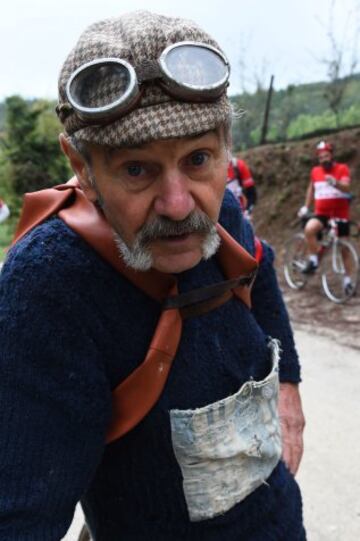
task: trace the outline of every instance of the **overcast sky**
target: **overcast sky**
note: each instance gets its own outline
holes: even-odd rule
[[[302,0],[298,2],[286,0],[154,0],[150,2],[145,0],[103,0],[96,2],[89,0],[6,0],[0,10],[0,52],[1,58],[0,99],[16,93],[26,97],[56,98],[57,89],[57,77],[61,64],[83,30],[88,24],[100,19],[136,9],[150,9],[159,13],[181,16],[193,19],[216,38],[226,53],[232,65],[231,94],[241,90],[244,76],[250,89],[255,75],[264,82],[269,80],[271,74],[275,74],[275,87],[280,88],[293,84],[326,79],[326,69],[318,59],[327,55],[329,50],[329,41],[327,34],[329,8],[333,0]],[[354,49],[350,42],[359,19],[356,7],[360,4],[359,0],[337,0],[335,4],[336,28],[336,39],[340,42],[346,35],[349,48]],[[247,70],[239,70],[240,58],[245,64]]]

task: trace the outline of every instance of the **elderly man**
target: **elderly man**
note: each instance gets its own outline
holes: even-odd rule
[[[137,12],[93,24],[83,33],[60,72],[58,113],[65,129],[59,140],[76,176],[67,184],[27,196],[16,238],[1,275],[1,309],[0,458],[1,539],[59,541],[69,527],[77,501],[81,500],[92,539],[99,541],[171,541],[184,540],[229,541],[304,540],[301,495],[294,477],[301,458],[303,419],[298,388],[300,371],[287,314],[275,278],[271,248],[254,240],[252,230],[231,193],[224,195],[229,154],[231,109],[226,94],[230,65],[214,40],[191,21],[165,17],[146,12]]]

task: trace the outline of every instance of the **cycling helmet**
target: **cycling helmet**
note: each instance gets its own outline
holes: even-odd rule
[[[334,150],[333,144],[323,140],[316,145],[316,152],[318,153],[326,151],[331,153],[332,155]]]

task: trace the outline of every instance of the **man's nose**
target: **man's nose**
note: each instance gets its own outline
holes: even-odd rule
[[[179,221],[185,219],[195,208],[195,202],[189,187],[189,179],[176,169],[175,171],[166,172],[160,180],[159,178],[159,189],[154,203],[155,212],[159,215],[165,216],[175,221]]]

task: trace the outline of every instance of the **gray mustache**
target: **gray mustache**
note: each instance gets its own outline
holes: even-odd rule
[[[206,235],[212,231],[215,227],[213,223],[207,215],[203,213],[195,212],[183,220],[179,221],[174,221],[168,218],[160,216],[154,221],[144,225],[140,231],[138,236],[138,240],[142,245],[146,245],[160,238],[174,236],[178,236],[186,234],[197,233]]]

